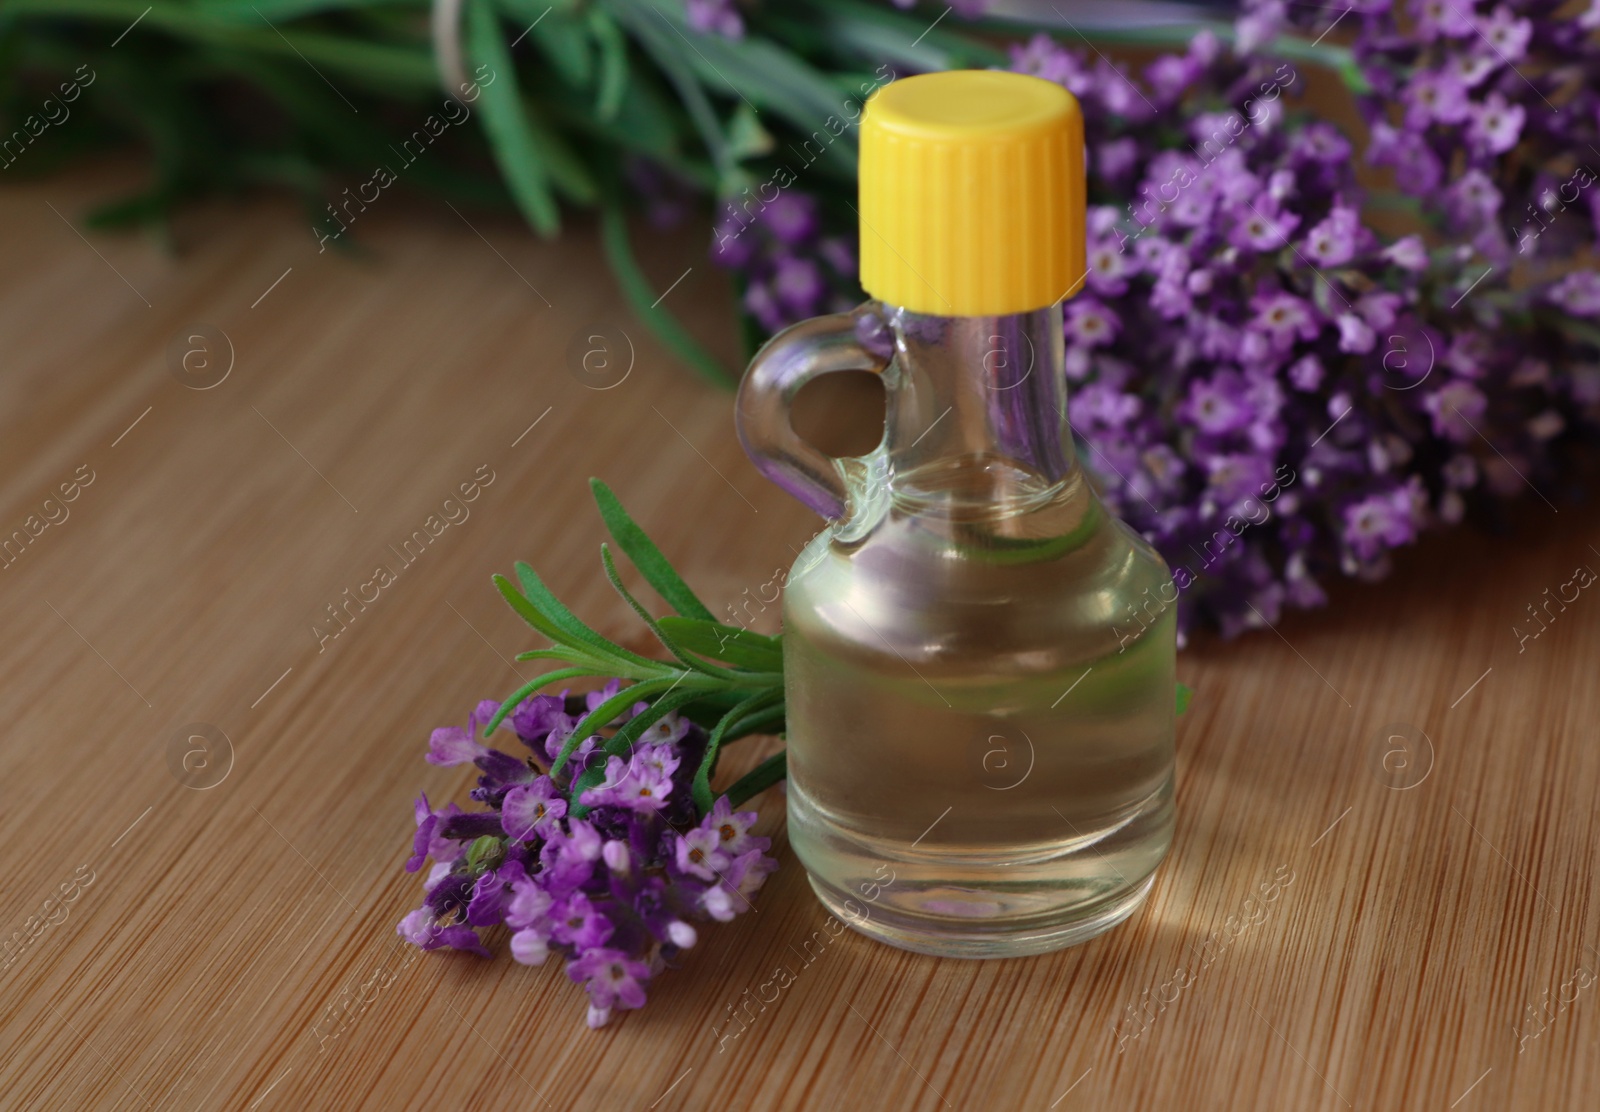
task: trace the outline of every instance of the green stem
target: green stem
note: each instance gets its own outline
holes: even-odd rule
[[[626,215],[620,204],[609,200],[601,209],[602,242],[609,263],[632,309],[668,348],[709,384],[725,389],[732,389],[736,381],[707,350],[691,336],[674,315],[659,306],[662,295],[657,295],[640,267],[633,253],[627,228]]]
[[[731,805],[737,807],[787,777],[786,751],[780,751],[762,762],[732,785],[725,793]]]

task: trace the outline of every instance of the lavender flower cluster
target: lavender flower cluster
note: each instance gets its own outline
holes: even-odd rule
[[[424,793],[415,803],[416,832],[407,871],[416,872],[431,858],[423,905],[398,923],[400,935],[424,950],[451,948],[492,956],[479,931],[502,923],[511,930],[509,949],[517,962],[539,966],[553,951],[565,958],[568,977],[588,990],[588,1026],[602,1027],[616,1008],[640,1008],[650,980],[698,940],[694,921],[729,921],[742,911],[778,864],[766,853],[770,840],[751,834],[756,812],[734,812],[725,795],[706,816],[698,816],[686,782],[706,748],[706,731],[677,714],[668,714],[645,730],[628,759],[603,753],[601,736],[585,738],[554,777],[540,769],[552,767],[581,718],[620,690],[616,681],[588,696],[535,696],[525,701],[505,721],[531,754],[521,759],[475,740],[500,707],[495,701],[479,702],[466,726],[435,729],[426,759],[439,767],[473,764],[481,774],[470,798],[489,809],[466,811],[452,803],[435,810]],[[575,779],[605,756],[603,781],[574,795]],[[618,726],[647,706],[640,702],[616,721]]]
[[[859,302],[856,255],[849,239],[842,235],[821,235],[822,221],[817,198],[797,189],[789,189],[769,200],[740,207],[730,204],[724,207],[714,229],[712,256],[716,263],[738,273],[744,287],[743,308],[767,333],[777,332],[789,324],[825,312],[847,311]]]
[[[1061,83],[1084,104],[1091,204],[1086,290],[1064,307],[1072,422],[1109,505],[1156,545],[1174,568],[1181,630],[1216,623],[1225,635],[1276,621],[1285,608],[1321,606],[1332,577],[1382,578],[1393,550],[1463,518],[1469,501],[1565,493],[1600,416],[1600,283],[1594,259],[1600,230],[1600,43],[1600,0],[1583,10],[1555,1],[1413,0],[1401,14],[1386,0],[1327,6],[1260,0],[1246,5],[1230,47],[1208,32],[1135,72],[1089,48],[1071,49],[1042,34],[1011,48],[1012,69]],[[768,331],[829,308],[842,298],[820,259],[838,250],[814,222],[762,211],[763,249],[713,255],[745,278],[748,308]],[[1271,48],[1291,24],[1323,32],[1335,25],[1369,134],[1361,159],[1346,134],[1296,108],[1307,78]],[[1401,211],[1415,231],[1380,237],[1363,213]],[[812,200],[792,189],[781,196],[785,212],[816,212]]]

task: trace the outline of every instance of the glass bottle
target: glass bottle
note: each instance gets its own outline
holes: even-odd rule
[[[854,311],[801,322],[772,339],[753,360],[740,390],[737,424],[748,454],[771,479],[830,521],[801,552],[786,582],[782,621],[788,714],[788,838],[824,905],[860,932],[902,948],[944,956],[1001,957],[1043,952],[1087,939],[1128,917],[1145,896],[1172,837],[1175,620],[1170,573],[1157,552],[1103,507],[1076,458],[1068,418],[1060,294],[1082,276],[1081,121],[1071,97],[1052,83],[1013,74],[957,72],[902,79],[870,100],[862,126],[862,278],[873,299]],[[867,457],[832,460],[799,438],[788,421],[792,397],[818,374],[865,369],[881,376],[887,404],[884,440]],[[1011,204],[1020,185],[1016,167],[981,143],[1021,144],[1022,177],[1038,153],[1041,111],[1065,138],[1065,221],[1048,190],[1022,199],[998,234],[992,222],[964,240],[959,230],[965,208]],[[959,166],[975,143],[993,173],[944,190],[931,185],[948,153],[893,148],[907,131],[921,147],[938,146],[942,127]],[[1037,243],[1041,225],[1065,227],[1060,256],[1020,278],[1005,268],[1007,252]],[[893,224],[883,250],[867,243]]]

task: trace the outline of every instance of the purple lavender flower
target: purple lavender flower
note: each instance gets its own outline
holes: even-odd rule
[[[1371,124],[1371,139],[1366,155],[1368,162],[1378,166],[1390,166],[1394,168],[1397,183],[1405,193],[1420,196],[1433,190],[1443,178],[1443,164],[1432,148],[1412,134],[1393,127],[1379,118]]]
[[[1473,436],[1474,426],[1487,409],[1488,402],[1480,390],[1469,382],[1457,380],[1446,385],[1438,391],[1427,394],[1423,400],[1425,412],[1432,418],[1432,425],[1435,435],[1459,443],[1468,442]]]
[[[427,907],[413,911],[403,918],[397,928],[398,934],[423,950],[432,950],[446,947],[476,953],[484,957],[492,956],[473,928],[459,924],[442,924]]]
[[[1325,377],[1325,370],[1321,361],[1315,353],[1309,353],[1302,356],[1290,365],[1286,373],[1291,384],[1299,390],[1309,392],[1317,390]]]
[[[952,0],[948,7],[961,19],[973,19],[983,15],[989,5],[989,0]],[[903,9],[909,9],[915,7],[917,0],[892,0],[894,6]]]
[[[1338,347],[1341,352],[1352,353],[1364,353],[1372,351],[1376,342],[1376,335],[1371,326],[1356,312],[1338,314],[1335,322],[1339,331]]]
[[[1417,35],[1425,41],[1441,36],[1460,38],[1470,35],[1474,30],[1473,17],[1476,0],[1411,0],[1409,7],[1416,21]]]
[[[522,741],[537,752],[543,747],[552,732],[559,732],[564,737],[576,726],[577,720],[565,713],[566,693],[557,696],[543,695],[531,697],[523,702],[508,718],[513,730]]]
[[[601,740],[600,735],[593,735],[581,741],[569,757],[569,763],[578,768],[587,768],[597,753]],[[570,726],[566,732],[552,731],[545,741],[545,751],[548,758],[552,763],[558,759],[561,751],[571,734]],[[578,723],[574,719],[573,728]]]
[[[525,869],[520,861],[510,859],[500,870],[488,869],[480,874],[471,891],[465,914],[466,922],[475,927],[491,926],[501,922],[512,894],[511,883],[514,878],[525,876]]]
[[[1255,416],[1247,401],[1244,378],[1236,371],[1224,369],[1218,371],[1208,379],[1192,379],[1186,404],[1180,412],[1202,432],[1212,436],[1222,436],[1244,429]]]
[[[413,844],[413,856],[407,860],[406,869],[409,873],[417,871],[428,857],[440,862],[451,862],[464,851],[459,844],[439,834],[440,823],[463,812],[453,802],[440,811],[432,810],[425,792],[420,794],[414,806],[417,829]]]
[[[510,930],[510,955],[521,964],[542,965],[553,952],[565,960],[570,978],[589,993],[588,1024],[601,1027],[617,1009],[642,1006],[650,979],[699,940],[692,919],[728,920],[744,910],[777,863],[767,856],[768,840],[752,834],[756,812],[735,812],[724,796],[705,815],[697,817],[687,783],[707,739],[704,731],[685,717],[670,713],[649,728],[627,757],[611,756],[603,785],[583,794],[583,817],[574,817],[572,793],[583,766],[570,763],[554,776],[527,771],[519,782],[476,797],[491,809],[466,813],[453,804],[436,811],[422,795],[414,806],[417,828],[407,869],[414,872],[431,856],[435,862],[424,885],[425,901],[397,924],[399,935],[425,950],[450,948],[491,956],[478,931],[503,922]],[[537,752],[559,747],[574,723],[565,696],[526,701],[513,715],[513,728]],[[614,681],[580,701],[591,710],[621,689]],[[510,757],[487,749],[471,758],[480,768]],[[495,704],[481,704],[472,726],[477,729]],[[617,726],[647,706],[640,702],[618,717]]]
[[[1356,209],[1336,203],[1329,214],[1308,233],[1303,249],[1312,262],[1322,266],[1340,266],[1350,261],[1356,253],[1362,227]]]
[[[725,795],[715,800],[712,810],[701,824],[716,831],[722,849],[729,854],[740,855],[752,849],[766,850],[770,844],[769,840],[751,835],[750,831],[760,816],[755,811],[735,813]]]
[[[750,265],[757,255],[760,247],[759,236],[745,234],[751,223],[741,219],[730,204],[715,222],[713,232],[712,258],[717,264],[730,269],[742,269]]]
[[[729,867],[731,859],[721,848],[720,838],[715,830],[697,828],[676,839],[675,861],[678,869],[710,881],[717,880],[721,872]]]
[[[1108,344],[1114,340],[1120,325],[1120,320],[1109,308],[1089,296],[1081,296],[1067,303],[1064,318],[1064,331],[1069,341],[1086,347],[1096,347]]]
[[[1415,272],[1425,271],[1429,264],[1429,256],[1422,236],[1415,234],[1402,237],[1384,249],[1382,254],[1385,259],[1408,271]]]
[[[1491,91],[1482,104],[1471,107],[1468,136],[1480,154],[1497,154],[1506,152],[1516,145],[1521,135],[1526,117],[1525,109],[1519,104],[1511,104],[1497,91]]]
[[[1432,123],[1456,124],[1467,118],[1470,112],[1467,88],[1461,78],[1449,71],[1424,72],[1415,75],[1403,92],[1405,108],[1404,124],[1407,129],[1414,132],[1422,131]]]
[[[1114,297],[1126,292],[1128,277],[1137,272],[1138,264],[1114,239],[1094,240],[1087,247],[1087,264],[1086,285],[1092,293],[1105,297]]]
[[[779,242],[791,246],[801,245],[813,239],[821,228],[816,198],[792,190],[781,194],[762,208],[757,218]]]
[[[1402,486],[1383,493],[1373,494],[1347,507],[1343,515],[1344,524],[1343,539],[1359,560],[1370,561],[1387,549],[1410,543],[1415,539],[1418,527],[1418,510],[1416,502],[1416,487]]]
[[[1038,77],[1060,84],[1079,97],[1087,95],[1094,84],[1089,70],[1084,67],[1077,53],[1060,46],[1049,36],[1041,32],[1036,34],[1023,45],[1013,45],[1009,48],[1012,71]]]
[[[671,775],[678,765],[668,746],[647,746],[635,751],[629,761],[617,756],[610,756],[606,763],[605,779],[600,785],[583,793],[582,802],[589,806],[613,805],[644,813],[658,811],[667,805],[673,786]]]
[[[735,855],[725,882],[733,886],[749,907],[749,898],[754,896],[764,884],[766,878],[778,869],[777,862],[766,854],[766,839],[760,839],[753,843],[749,849]]]
[[[531,784],[514,787],[507,792],[502,803],[501,821],[506,834],[513,839],[524,840],[550,831],[567,812],[567,802],[561,798],[550,776],[539,776]]]
[[[615,1006],[631,1009],[642,1007],[646,999],[644,987],[650,976],[650,966],[622,951],[598,946],[587,950],[577,959],[568,965],[568,975],[575,983],[584,984],[591,1000],[587,1021],[590,1028],[599,1028],[607,1023]]]
[[[1265,0],[1254,5],[1236,23],[1235,51],[1241,55],[1252,55],[1276,38],[1287,23],[1286,3],[1282,0]]]
[[[1516,18],[1506,4],[1498,4],[1488,18],[1478,18],[1476,29],[1495,56],[1509,64],[1515,63],[1525,56],[1532,33],[1532,23],[1528,18]]]
[[[1260,488],[1271,484],[1274,467],[1272,460],[1248,453],[1225,453],[1210,457],[1207,461],[1209,491],[1224,512],[1233,512],[1241,502],[1257,496]]]
[[[1299,224],[1301,219],[1299,215],[1282,209],[1277,198],[1265,192],[1253,202],[1248,202],[1242,212],[1236,212],[1229,231],[1229,243],[1235,248],[1260,252],[1280,250],[1289,243],[1289,236]]]
[[[574,891],[562,900],[552,915],[552,935],[556,940],[580,950],[603,945],[615,931],[614,925],[590,900],[589,896],[581,891]]]
[[[743,283],[742,305],[767,332],[775,332],[790,324],[823,312],[844,309],[859,300],[854,253],[848,242],[837,236],[821,236],[816,199],[790,186],[771,201],[751,197],[742,210],[728,206],[714,228],[712,255],[715,262],[737,273]]]
[[[1098,176],[1110,182],[1116,182],[1125,178],[1136,166],[1139,158],[1138,144],[1131,138],[1125,137],[1101,143],[1096,149],[1092,161]]]
[[[568,819],[565,832],[559,827],[550,831],[545,838],[540,854],[541,874],[544,878],[547,890],[556,896],[565,896],[575,890],[592,876],[595,862],[601,858],[602,841],[594,826],[583,819]]]
[[[1549,300],[1574,316],[1586,317],[1600,316],[1600,274],[1592,270],[1579,270],[1568,274],[1549,288],[1546,295]]]
[[[732,0],[685,0],[685,15],[689,26],[694,30],[703,34],[714,33],[730,40],[738,40],[743,37],[744,29],[743,19]]]
[[[1338,164],[1348,159],[1351,153],[1351,143],[1329,123],[1312,123],[1289,138],[1289,150],[1292,157],[1308,159],[1316,162]]]
[[[493,717],[500,705],[491,699],[479,703],[470,716],[467,727],[443,727],[434,730],[430,738],[429,753],[425,759],[431,764],[446,767],[472,762],[490,751],[475,740],[479,732]]]
[[[789,256],[777,260],[770,287],[772,293],[779,305],[792,313],[803,313],[819,303],[826,289],[822,273],[816,262],[808,258]]]
[[[1298,341],[1315,339],[1321,326],[1311,305],[1295,295],[1280,290],[1258,294],[1252,298],[1250,303],[1255,315],[1249,325],[1268,336],[1274,351],[1287,351]]]

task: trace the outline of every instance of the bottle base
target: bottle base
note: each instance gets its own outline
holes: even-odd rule
[[[1028,817],[1019,801],[965,823],[953,818],[930,840],[927,830],[914,841],[867,834],[815,803],[802,778],[791,776],[787,802],[790,843],[820,900],[834,915],[860,933],[899,948],[936,956],[998,958],[1040,954],[1086,941],[1127,919],[1145,899],[1173,838],[1172,776],[1166,775],[1145,795],[1092,815],[1063,801],[1049,809],[1072,836],[1041,838],[1051,824]],[[979,799],[965,808],[976,813]],[[1061,806],[1076,817],[1071,823]]]
[[[1106,902],[1053,921],[1026,920],[1013,924],[989,922],[982,929],[956,930],[943,923],[934,931],[876,914],[855,897],[835,891],[808,872],[808,880],[819,899],[835,917],[862,935],[901,949],[933,956],[973,959],[1013,958],[1042,954],[1085,942],[1123,922],[1139,908],[1153,886],[1154,873]]]

